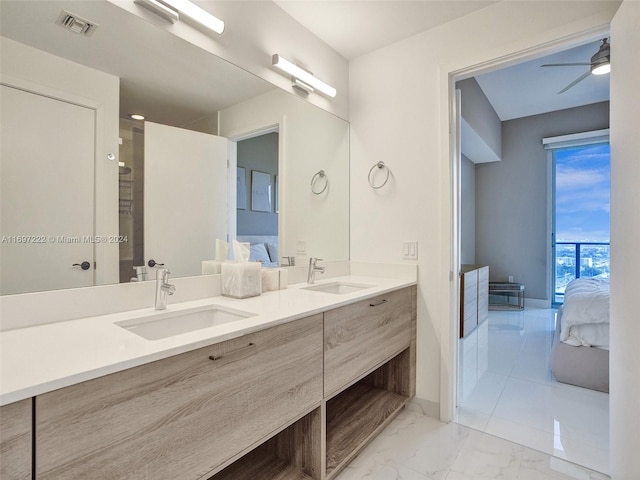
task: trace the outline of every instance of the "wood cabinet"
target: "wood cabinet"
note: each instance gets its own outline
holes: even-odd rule
[[[334,478],[395,416],[415,394],[416,297],[418,289],[414,286],[257,332],[51,392],[32,399],[35,407],[35,460],[37,480],[125,479],[262,480],[325,480]],[[2,408],[3,480],[5,469],[5,437],[5,414],[15,422],[21,416],[5,408],[19,408],[17,403]],[[25,420],[20,435],[31,440],[31,399],[22,406]],[[30,468],[31,443],[26,444],[26,452]]]
[[[329,396],[370,371],[409,346],[411,339],[411,326],[412,314],[411,289],[407,288],[376,297],[371,299],[326,312],[324,320],[324,395]]]
[[[465,337],[481,323],[488,318],[488,300],[489,266],[467,265],[462,265],[460,276],[460,338]]]
[[[37,479],[152,479],[204,478],[258,444],[283,425],[316,407],[322,399],[322,314],[296,321],[69,387],[37,397],[36,439]]]
[[[26,480],[32,478],[32,399],[27,399],[0,407],[0,478],[8,480]]]

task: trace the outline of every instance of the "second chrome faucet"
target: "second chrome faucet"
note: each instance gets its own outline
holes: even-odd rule
[[[176,289],[174,285],[168,283],[169,279],[170,271],[166,268],[159,268],[156,273],[156,285],[155,308],[157,310],[162,310],[166,309],[167,305],[167,296],[174,294]]]
[[[325,267],[317,266],[317,262],[323,260],[319,258],[310,257],[309,266],[307,283],[312,284],[315,282],[315,273],[317,272],[321,273],[321,274],[325,272]]]

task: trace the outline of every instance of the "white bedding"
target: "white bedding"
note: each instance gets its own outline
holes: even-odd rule
[[[605,349],[609,349],[609,278],[581,278],[571,281],[566,288],[561,323],[560,340],[568,344],[576,346],[592,346]]]

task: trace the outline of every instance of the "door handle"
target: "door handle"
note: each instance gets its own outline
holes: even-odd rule
[[[76,263],[71,266],[75,267],[78,266],[83,270],[88,270],[91,266],[90,262],[86,261],[84,261],[80,264]]]
[[[154,268],[152,267],[159,266],[163,266],[166,264],[162,263],[159,263],[154,260],[155,259],[150,259],[148,262],[148,266]]]

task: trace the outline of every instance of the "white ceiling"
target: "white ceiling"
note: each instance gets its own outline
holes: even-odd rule
[[[425,0],[272,0],[281,8],[339,53],[349,60],[488,6],[497,1]],[[589,44],[475,77],[502,121],[609,100],[609,75],[597,77],[592,75],[565,93],[558,95],[559,91],[586,71],[587,67],[540,68],[543,63],[562,63],[587,62],[598,49],[600,41]]]
[[[497,2],[484,0],[273,0],[285,11],[344,57],[349,60],[434,27],[448,22]]]
[[[590,104],[609,100],[609,75],[591,75],[564,93],[557,93],[588,70],[589,66],[543,67],[539,65],[555,63],[572,63],[589,62],[591,56],[598,51],[601,41],[597,41],[581,46],[502,69],[476,76],[477,81],[502,121]]]

